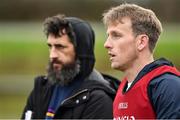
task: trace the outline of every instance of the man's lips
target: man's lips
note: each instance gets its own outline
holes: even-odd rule
[[[108,53],[108,54],[110,57],[111,62],[115,56],[113,53],[109,52]]]
[[[59,66],[61,64],[57,63],[53,63],[53,66]]]
[[[61,64],[57,63],[53,63],[53,67],[55,70],[59,70],[61,68]]]

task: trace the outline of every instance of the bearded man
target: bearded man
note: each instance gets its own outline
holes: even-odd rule
[[[34,88],[31,93],[27,101],[22,117],[22,119],[111,119],[113,115],[112,114],[112,106],[113,100],[115,96],[115,90],[113,87],[112,81],[117,79],[112,78],[111,76],[103,75],[94,69],[95,60],[94,49],[95,37],[94,32],[90,25],[86,22],[78,18],[72,17],[66,17],[62,15],[58,15],[51,17],[47,18],[44,23],[44,31],[47,37],[47,44],[49,48],[49,64],[48,71],[46,76],[40,76],[35,79],[35,83]]]

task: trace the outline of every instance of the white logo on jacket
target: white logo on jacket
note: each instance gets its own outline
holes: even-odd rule
[[[119,117],[113,118],[113,120],[135,120],[135,117],[133,116],[123,116]]]
[[[128,107],[128,102],[121,102],[120,104],[119,102],[118,109],[127,109]]]

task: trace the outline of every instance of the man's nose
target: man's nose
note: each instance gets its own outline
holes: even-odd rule
[[[52,47],[50,51],[50,59],[53,59],[58,57],[58,54],[56,49],[54,48],[56,47]]]
[[[112,46],[109,39],[107,39],[104,44],[104,46],[107,50],[108,49],[112,48]]]

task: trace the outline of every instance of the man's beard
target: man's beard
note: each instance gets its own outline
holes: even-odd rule
[[[73,81],[73,80],[77,75],[78,73],[79,75],[80,69],[80,61],[77,59],[74,63],[63,65],[62,69],[58,70],[55,70],[53,67],[53,63],[55,62],[49,62],[48,70],[48,74],[47,76],[49,81],[53,83],[59,84],[63,86],[67,85]]]

